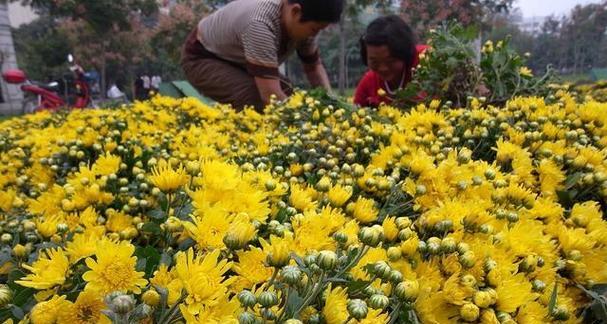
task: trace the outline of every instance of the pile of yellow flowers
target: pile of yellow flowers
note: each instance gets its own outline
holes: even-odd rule
[[[454,107],[448,102],[435,101],[404,111],[384,105],[378,109],[358,108],[321,94],[300,92],[283,102],[269,105],[263,115],[247,109],[239,114],[224,106],[207,106],[194,99],[159,97],[114,109],[43,113],[7,120],[0,124],[0,281],[0,319],[15,323],[449,323],[578,323],[600,319],[604,285],[607,281],[607,224],[603,218],[607,207],[607,105],[561,91],[549,98],[515,98],[499,108],[484,104],[483,98],[468,98],[466,107]]]

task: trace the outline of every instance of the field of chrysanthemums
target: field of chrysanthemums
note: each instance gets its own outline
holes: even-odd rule
[[[194,99],[158,98],[114,109],[34,114],[0,123],[0,303],[0,320],[16,323],[392,323],[579,323],[605,320],[607,272],[607,105],[587,94],[559,91],[549,97],[516,97],[498,108],[471,97],[463,108],[439,100],[404,111],[386,106],[375,109],[358,108],[320,94],[299,93],[283,103],[270,105],[264,115],[248,110],[237,114],[228,107],[204,105]]]

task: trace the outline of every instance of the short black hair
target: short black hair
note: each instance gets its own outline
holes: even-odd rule
[[[289,4],[299,4],[302,9],[302,13],[301,22],[306,22],[311,21],[329,23],[336,23],[340,21],[344,5],[344,0],[289,0]]]
[[[377,46],[381,46],[386,45],[389,49],[391,56],[404,61],[407,67],[412,68],[413,63],[416,52],[416,38],[411,28],[402,18],[397,15],[388,15],[377,18],[370,23],[366,30],[366,32],[360,39],[360,51],[363,64],[367,65],[367,52],[366,45]]]

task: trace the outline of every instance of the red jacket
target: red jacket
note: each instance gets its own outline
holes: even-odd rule
[[[364,75],[357,86],[354,97],[354,103],[361,106],[377,107],[382,103],[389,103],[393,100],[387,95],[382,96],[378,95],[378,90],[382,89],[386,92],[385,83],[376,72],[369,70]],[[412,67],[419,65],[419,55],[430,47],[426,45],[416,45],[417,54],[414,58]],[[411,81],[411,74],[408,74],[406,78],[403,86]]]

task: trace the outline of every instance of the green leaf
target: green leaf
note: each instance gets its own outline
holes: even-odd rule
[[[150,211],[146,214],[151,218],[157,220],[164,220],[166,217],[166,212],[160,209],[155,209]]]
[[[175,215],[177,217],[182,220],[189,220],[191,215],[193,211],[193,207],[192,203],[187,203],[186,205],[179,209],[177,211]]]
[[[287,301],[285,306],[286,308],[286,314],[289,316],[286,318],[292,318],[295,314],[296,310],[300,308],[304,301],[304,300],[299,294],[296,290],[288,288],[290,289]]]
[[[159,224],[155,223],[149,222],[147,223],[146,223],[141,227],[141,231],[148,233],[156,234],[160,234],[161,233],[161,229]]]
[[[568,176],[565,183],[564,188],[564,190],[568,190],[570,189],[577,184],[577,182],[581,179],[582,175],[582,173],[581,172],[577,172],[573,174]]]
[[[12,315],[16,318],[19,319],[23,319],[25,315],[23,310],[20,307],[13,305],[11,308]]]
[[[552,292],[549,302],[548,306],[550,315],[551,314],[553,314],[556,306],[557,300],[557,289],[558,287],[556,282],[555,282],[553,291]]]
[[[355,280],[350,282],[347,285],[348,291],[351,292],[358,291],[363,289],[367,286],[369,285],[369,281]]]
[[[135,256],[137,256],[138,260],[138,266],[141,266],[140,271],[145,271],[147,277],[151,277],[151,276],[158,265],[160,261],[161,257],[160,253],[154,248],[150,246],[142,247],[138,248],[135,252]],[[139,261],[144,259],[145,263],[139,262]]]
[[[33,296],[36,291],[35,289],[24,287],[18,286],[22,288],[15,291],[15,296],[13,299],[12,303],[15,305],[20,306],[20,307],[25,305]]]

